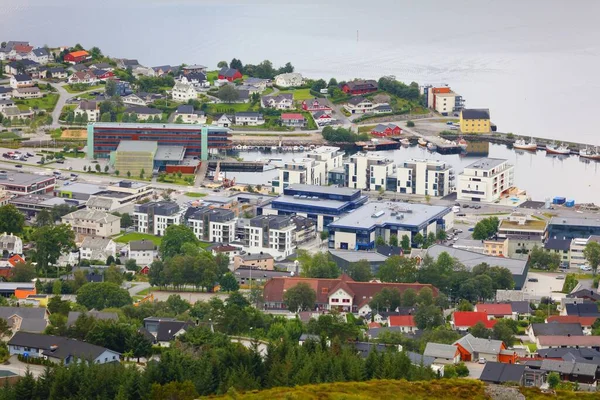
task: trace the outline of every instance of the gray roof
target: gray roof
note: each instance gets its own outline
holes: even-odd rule
[[[491,266],[497,266],[506,268],[514,275],[518,275],[523,274],[528,260],[521,260],[499,257],[489,256],[482,254],[441,245],[433,245],[427,249],[427,255],[428,255],[436,259],[443,252],[447,252],[451,257],[455,258],[469,269],[472,269],[473,267],[482,263],[486,263]]]
[[[490,116],[489,109],[463,109],[462,112],[462,118],[465,119],[490,119]]]
[[[0,93],[7,93],[12,92],[13,89],[9,87],[0,87]]]
[[[401,333],[402,331],[402,327],[396,326],[392,327],[385,327],[371,328],[367,330],[368,335],[372,338],[378,338],[379,335],[385,332],[396,332]],[[383,315],[383,312],[378,313]]]
[[[412,364],[417,365],[422,365],[426,367],[430,367],[435,361],[435,357],[423,355],[413,352],[409,351],[406,351],[405,353],[411,361]]]
[[[517,313],[518,314],[530,314],[532,310],[531,307],[530,303],[527,301],[512,301],[514,302],[510,302],[512,309],[512,311]]]
[[[89,208],[99,208],[110,209],[112,206],[113,201],[111,199],[99,197],[90,197],[86,203],[86,207]]]
[[[92,210],[78,210],[74,212],[63,216],[63,219],[70,220],[76,219],[80,219],[91,220],[96,222],[111,223],[121,219],[116,216],[102,211]]]
[[[547,358],[562,358],[567,355],[570,354],[577,357],[586,358],[600,358],[600,352],[596,350],[589,348],[582,347],[578,349],[576,348],[556,348],[538,349],[537,353],[540,357]]]
[[[272,201],[275,204],[299,204],[321,208],[318,214],[327,214],[327,211],[323,209],[325,208],[333,209],[332,213],[337,211],[334,210],[340,209],[348,205],[347,201],[324,199],[314,199],[310,197],[297,197],[289,195],[281,195]]]
[[[583,376],[590,376],[595,377],[598,368],[597,364],[555,360],[543,359],[540,369],[547,371],[554,371],[563,374]]]
[[[161,320],[158,325],[158,328],[156,338],[159,341],[170,341],[174,339],[176,333],[183,329],[185,330],[192,325],[190,322],[178,321],[165,321]]]
[[[544,245],[544,249],[551,250],[566,251],[570,250],[571,240],[569,239],[559,239],[549,238]]]
[[[106,239],[94,237],[88,237],[85,237],[80,247],[82,248],[96,250],[105,250],[112,240],[110,239]]]
[[[392,107],[388,104],[381,104],[375,107],[374,108],[374,109],[381,110],[392,110]]]
[[[600,220],[597,218],[591,218],[569,217],[552,217],[550,221],[549,225],[569,225],[578,226],[599,227],[600,225]]]
[[[29,75],[25,74],[18,74],[13,76],[16,81],[19,82],[31,81],[32,79]]]
[[[499,354],[501,350],[502,345],[502,341],[498,340],[491,340],[487,339],[477,338],[470,334],[468,334],[463,337],[455,342],[454,344],[459,344],[471,353],[475,352],[482,353],[495,354]]]
[[[246,268],[237,268],[233,273],[236,278],[245,279],[252,277],[254,279],[260,279],[262,278],[266,279],[270,279],[276,277],[291,277],[292,272],[283,271],[279,271],[261,270],[257,271],[256,269]]]
[[[82,359],[94,359],[107,350],[106,348],[64,337],[23,332],[19,331],[9,340],[8,344],[13,345],[40,349],[44,349],[43,354],[54,358],[64,359],[70,356],[76,357]],[[53,350],[50,349],[55,346],[57,347]]]
[[[266,253],[261,253],[263,254],[246,254],[238,256],[243,260],[245,261],[262,260],[273,259],[273,258],[270,254]]]
[[[526,368],[526,365],[519,365],[495,362],[487,362],[483,370],[479,379],[485,382],[494,383],[498,383],[513,382],[520,383]]]
[[[295,190],[299,191],[315,193],[317,195],[322,193],[340,195],[347,196],[351,196],[360,191],[360,189],[354,189],[345,187],[327,186],[310,185],[302,184],[291,184],[283,190]]]
[[[192,105],[188,105],[184,104],[185,105],[181,105],[176,109],[176,113],[179,114],[193,114],[194,112],[194,108]]]
[[[82,314],[84,314],[89,317],[100,320],[109,320],[118,321],[118,314],[113,312],[103,312],[92,310],[84,313],[72,311],[69,312],[67,320],[67,327],[73,325]]]
[[[251,117],[262,118],[262,114],[258,112],[236,112],[235,115],[236,119],[238,117]]]
[[[427,356],[435,358],[452,359],[454,358],[457,351],[457,347],[453,345],[433,343],[429,342],[426,346],[424,353],[424,356]]]
[[[45,56],[49,55],[48,51],[44,48],[37,48],[32,50],[32,52],[38,57]]]
[[[549,323],[534,323],[530,325],[533,331],[535,336],[583,336],[583,331],[580,323],[562,323],[553,322]]]
[[[184,159],[186,148],[183,146],[177,146],[173,145],[165,146],[167,145],[158,146],[154,159],[158,161],[158,160],[163,161],[180,161]]]
[[[78,107],[83,110],[96,110],[98,107],[98,105],[96,101],[86,100],[82,100],[79,104],[79,106]]]
[[[24,318],[21,322],[20,326],[19,331],[25,332],[36,333],[40,333],[44,332],[47,327],[49,323],[45,319],[33,318]]]
[[[356,96],[358,97],[354,97],[348,100],[348,103],[353,105],[357,105],[365,101],[371,102],[371,101],[361,96]]]
[[[483,158],[465,167],[465,169],[480,169],[487,170],[492,169],[498,166],[507,161],[506,159],[490,158]]]
[[[154,115],[158,115],[162,114],[162,111],[158,109],[154,108],[147,107],[141,106],[131,106],[133,107],[129,107],[123,112],[128,113],[145,114]]]
[[[573,315],[593,317],[600,317],[600,313],[598,310],[598,306],[594,303],[581,303],[579,304],[566,304],[566,309],[567,315]]]
[[[102,190],[99,185],[88,183],[77,182],[67,186],[63,186],[57,189],[57,191],[65,190],[72,193],[76,193],[93,195],[101,192]]]
[[[155,141],[148,141],[142,140],[144,141],[136,140],[137,141],[129,140],[121,140],[117,148],[117,152],[121,151],[130,152],[147,152],[156,153],[158,149],[158,143]]]
[[[332,255],[340,258],[348,262],[357,262],[361,260],[365,260],[369,262],[384,262],[388,257],[377,252],[368,252],[364,251],[360,252],[348,250],[338,250],[330,249],[329,251]]]
[[[5,184],[12,186],[16,185],[23,186],[27,186],[45,181],[53,178],[49,176],[38,175],[27,173],[6,171],[6,179],[0,179],[0,185]]]
[[[130,251],[136,251],[153,250],[157,247],[156,246],[152,241],[148,240],[139,240],[135,241],[130,241],[129,243]]]
[[[46,312],[46,308],[21,307],[0,307],[0,318],[6,319],[16,314],[22,318],[27,318],[44,319]]]
[[[218,74],[227,77],[233,77],[238,71],[239,70],[227,67],[222,67]]]

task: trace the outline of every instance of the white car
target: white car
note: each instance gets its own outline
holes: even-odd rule
[[[580,270],[585,271],[592,271],[592,268],[589,266],[584,266],[586,265],[582,266],[581,265]]]

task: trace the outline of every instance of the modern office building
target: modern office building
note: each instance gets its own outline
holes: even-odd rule
[[[584,255],[583,256],[583,251],[588,243],[592,241],[600,243],[600,236],[594,235],[587,238],[576,238],[572,239],[570,245],[569,250],[569,262],[570,268],[579,268],[582,266],[589,264]]]
[[[348,162],[344,163],[344,186],[355,189],[370,190],[375,190],[386,189],[387,178],[396,172],[396,166],[391,159],[381,155],[373,153],[358,153],[351,156]]]
[[[281,215],[295,215],[305,217],[315,222],[317,231],[322,231],[332,222],[336,220],[345,214],[361,206],[367,202],[368,198],[362,195],[360,190],[330,186],[321,186],[297,184],[293,184],[285,188],[283,194],[275,199],[268,205],[262,208],[262,214],[266,215],[270,214]]]
[[[528,215],[520,212],[513,212],[505,219],[501,219],[498,230],[498,236],[501,238],[509,238],[514,235],[523,236],[528,236],[532,239],[542,242],[546,239],[547,229],[547,222],[544,220],[540,220],[532,218],[528,218]]]
[[[244,249],[247,253],[254,254],[263,252],[271,254],[276,259],[283,259],[289,256],[294,252],[294,248],[293,244],[295,225],[291,218],[287,216],[263,215],[252,218],[244,228],[245,231],[243,243]]]
[[[198,208],[191,208],[186,211],[185,218],[189,227],[191,228],[198,239],[204,241],[222,243],[226,244],[235,241],[236,222],[235,213],[231,210],[220,208],[213,208],[205,206]]]
[[[168,201],[160,201],[156,202],[151,202],[134,206],[133,222],[136,232],[151,234],[158,236],[163,236],[168,226],[173,225],[178,225],[182,223],[184,212],[176,202]]]
[[[442,197],[451,193],[453,188],[454,172],[450,165],[442,161],[418,159],[411,159],[406,161],[397,168],[396,174],[387,179],[392,183],[387,185],[389,189],[400,193],[426,195],[438,197]]]
[[[464,168],[464,171],[458,175],[457,194],[457,199],[462,200],[486,202],[491,203],[499,200],[503,193],[507,193],[514,185],[514,166],[508,164],[508,160],[492,158],[483,158]]]
[[[588,238],[591,236],[600,235],[600,221],[595,218],[562,217],[553,217],[550,221],[548,228],[548,237],[558,239],[579,239]]]
[[[0,187],[4,188],[6,192],[19,195],[32,194],[39,194],[52,193],[56,180],[54,176],[38,175],[19,172],[11,172],[3,170],[0,170]]]
[[[116,151],[121,140],[146,141],[158,142],[158,146],[168,145],[185,147],[185,157],[196,157],[201,160],[207,160],[209,152],[231,148],[229,129],[203,125],[166,124],[125,123],[90,123],[87,128],[87,158],[99,157],[108,158],[111,152]]]
[[[450,208],[439,206],[431,206],[422,204],[379,202],[371,202],[361,207],[328,225],[329,239],[329,248],[342,249],[368,250],[375,248],[376,237],[383,237],[385,241],[389,242],[391,236],[396,235],[400,241],[403,235],[407,235],[413,244],[415,235],[419,233],[425,237],[430,233],[435,233],[439,230],[447,230],[453,227],[454,215]]]

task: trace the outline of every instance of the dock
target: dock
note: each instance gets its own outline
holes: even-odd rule
[[[266,163],[261,161],[247,161],[225,160],[209,160],[208,163],[208,170],[213,172],[218,170],[220,172],[263,172]]]

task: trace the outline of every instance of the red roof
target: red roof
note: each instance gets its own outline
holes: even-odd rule
[[[489,315],[493,316],[498,315],[512,315],[512,308],[511,304],[504,303],[498,304],[492,303],[486,304],[482,303],[476,305],[476,311],[481,312],[485,312]]]
[[[88,52],[84,50],[79,50],[81,51],[75,51],[68,54],[69,56],[74,57],[86,57],[90,54]]]
[[[488,320],[487,313],[483,312],[474,312],[466,311],[460,312],[458,311],[453,313],[453,319],[455,327],[471,327],[475,325],[479,322],[482,322],[488,329],[493,327],[497,320]]]
[[[582,347],[596,347],[600,346],[600,336],[538,336],[537,338],[541,346],[551,346],[555,347],[566,346],[573,347],[577,346]]]
[[[391,327],[395,326],[404,327],[416,327],[416,325],[414,321],[414,317],[411,315],[403,315],[399,316],[390,316],[389,319],[389,326]]]
[[[280,115],[283,120],[288,119],[304,119],[304,117],[302,114],[298,113],[284,113]]]
[[[369,329],[374,328],[380,328],[381,326],[381,324],[376,322],[370,322],[368,325],[368,327]]]
[[[582,317],[575,315],[564,315],[566,316],[558,315],[554,315],[547,318],[547,322],[549,323],[553,322],[558,323],[580,323],[584,327],[593,325],[598,318],[596,317]]]
[[[8,259],[8,261],[13,267],[17,264],[21,262],[23,263],[26,261],[19,255],[16,254],[14,255]]]
[[[31,46],[26,45],[22,45],[18,44],[20,45],[15,45],[13,48],[16,52],[21,53],[28,53],[32,51],[33,47]]]

